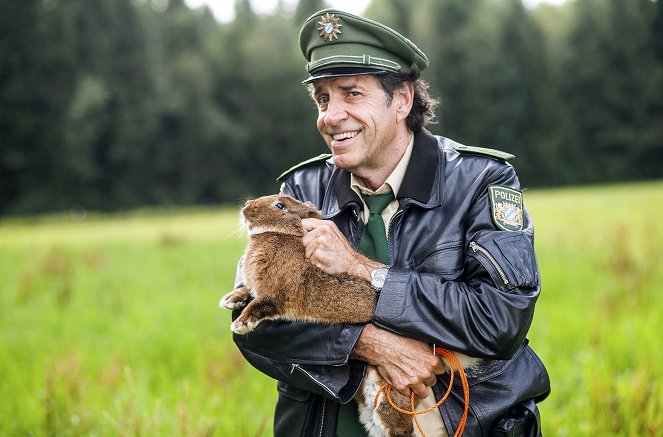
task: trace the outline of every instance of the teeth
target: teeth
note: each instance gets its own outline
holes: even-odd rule
[[[343,140],[346,139],[353,138],[359,134],[359,131],[353,131],[351,132],[346,132],[334,135],[333,134],[333,139],[337,141]]]

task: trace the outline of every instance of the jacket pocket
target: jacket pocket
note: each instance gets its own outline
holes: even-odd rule
[[[278,397],[275,409],[274,432],[274,437],[303,437],[313,435],[317,426],[316,415],[314,397],[312,393],[297,388],[279,381],[277,384]]]
[[[293,400],[301,402],[305,402],[309,400],[313,394],[308,391],[299,389],[288,384],[278,381],[277,384],[277,390],[279,394]]]
[[[474,368],[468,369],[468,380],[470,392],[470,411],[465,429],[465,435],[472,436],[490,436],[493,428],[507,413],[514,406],[531,399],[537,402],[544,400],[550,392],[550,381],[547,371],[539,359],[529,346],[526,341],[510,360],[486,360]],[[462,395],[463,389],[460,381],[454,380],[450,396],[455,401],[443,403],[441,407],[445,418],[445,422],[457,426],[462,416],[464,403]],[[441,384],[435,387],[441,394],[445,392],[449,382],[448,373],[437,377]]]
[[[535,288],[539,286],[539,278],[538,265],[535,256],[533,245],[530,239],[526,234],[511,234],[495,240],[497,246],[506,262],[506,266],[518,287]]]
[[[438,245],[425,252],[420,256],[414,258],[413,268],[418,272],[423,273],[432,273],[437,274],[448,280],[452,280],[457,278],[461,275],[463,267],[463,251],[461,242],[451,242]]]
[[[538,266],[536,260],[532,243],[528,235],[521,233],[489,232],[479,236],[469,243],[469,255],[477,260],[488,271],[497,287],[505,291],[510,291],[516,288],[537,288],[539,284]]]

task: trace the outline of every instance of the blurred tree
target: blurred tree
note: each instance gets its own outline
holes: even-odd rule
[[[0,214],[62,210],[77,205],[94,209],[115,209],[150,204],[220,203],[276,191],[275,176],[299,160],[327,151],[315,127],[317,112],[300,81],[307,77],[296,37],[303,19],[326,5],[323,0],[300,0],[293,17],[283,13],[283,3],[274,14],[255,14],[249,0],[235,0],[236,20],[219,25],[208,10],[190,11],[181,0],[154,2],[138,0],[63,2],[55,0],[29,0],[0,4]],[[663,107],[663,1],[576,0],[561,7],[540,7],[531,13],[517,0],[373,0],[366,14],[410,36],[428,55],[432,65],[422,74],[442,100],[438,124],[431,129],[465,143],[505,149],[518,155],[515,162],[525,186],[662,177]]]
[[[318,11],[327,7],[327,6],[324,0],[300,0],[297,4],[295,11],[294,18],[294,25],[300,25],[310,16],[314,13]]]
[[[128,2],[89,1],[81,3],[77,16],[78,26],[76,48],[79,75],[78,82],[83,83],[88,74],[99,77],[108,89],[108,98],[105,120],[106,124],[99,127],[96,143],[89,143],[88,147],[94,147],[102,171],[95,198],[83,199],[82,204],[105,209],[106,202],[124,207],[138,206],[151,201],[148,191],[151,176],[149,168],[145,167],[146,158],[153,155],[155,145],[154,138],[155,129],[154,88],[147,62],[147,51],[145,33],[136,9]]]
[[[110,120],[111,93],[104,80],[97,76],[91,74],[80,78],[73,93],[71,102],[63,122],[63,143],[61,153],[61,174],[57,176],[55,183],[61,186],[63,196],[65,201],[91,205],[98,202],[97,199],[104,197],[97,191],[105,171],[104,164],[100,158],[99,152],[107,148],[108,139],[112,136],[112,124]]]
[[[656,54],[657,58],[659,62],[663,62],[663,1],[656,1],[656,11],[654,20],[652,22],[651,32],[653,49]]]
[[[523,184],[543,184],[550,178],[547,163],[537,160],[536,156],[542,156],[541,148],[550,146],[545,139],[548,124],[544,84],[549,83],[547,60],[544,41],[540,28],[531,14],[526,11],[520,0],[491,0],[484,5],[482,14],[477,17],[475,25],[483,30],[481,46],[474,49],[473,72],[473,81],[466,86],[473,88],[476,96],[471,112],[463,116],[474,133],[469,137],[474,137],[477,143],[510,151],[518,158],[513,162],[518,168]]]
[[[429,9],[430,22],[427,29],[434,38],[428,53],[431,71],[428,76],[441,95],[442,103],[438,113],[441,133],[463,142],[478,143],[478,137],[471,134],[473,128],[466,118],[476,108],[480,98],[473,86],[476,75],[485,73],[476,68],[475,63],[480,55],[485,54],[482,42],[485,31],[476,25],[475,19],[485,0],[449,0],[444,2],[431,2]]]
[[[525,166],[525,172],[536,172],[537,178],[531,181],[545,185],[568,184],[575,180],[578,166],[584,165],[584,162],[573,160],[569,154],[569,146],[572,142],[570,137],[572,133],[572,119],[569,115],[566,101],[559,91],[568,77],[563,71],[560,60],[567,56],[574,48],[567,46],[565,36],[568,32],[575,5],[569,2],[560,7],[541,5],[532,14],[543,34],[545,65],[544,79],[535,86],[542,100],[539,106],[540,123],[536,143],[532,145],[531,149],[532,170]]]
[[[0,213],[11,212],[25,213],[61,207],[53,201],[53,183],[57,175],[53,166],[58,160],[62,141],[60,136],[63,113],[63,103],[67,101],[73,87],[74,61],[67,49],[72,33],[70,17],[60,15],[52,11],[53,2],[43,2],[39,0],[27,0],[23,2],[0,2],[0,106]]]
[[[234,142],[234,127],[226,109],[215,103],[213,97],[217,80],[214,69],[215,59],[224,57],[225,53],[216,44],[221,38],[220,28],[209,13],[198,17],[192,15],[182,2],[177,1],[160,18],[146,11],[144,19],[155,34],[154,43],[158,44],[161,55],[159,71],[153,73],[160,78],[157,105],[158,110],[155,149],[151,156],[156,185],[150,188],[153,193],[153,202],[162,204],[177,203],[217,203],[223,199],[223,171],[229,166],[227,153],[224,147],[226,142]]]
[[[421,1],[403,0],[373,0],[370,5],[365,14],[368,17],[379,22],[386,24],[404,35],[411,35],[411,22],[413,11],[420,7]]]
[[[583,0],[575,3],[576,9],[566,45],[573,48],[562,61],[565,81],[562,85],[562,92],[569,109],[573,136],[566,153],[571,160],[582,165],[577,165],[577,181],[594,182],[660,176],[663,163],[661,148],[661,116],[653,108],[660,107],[661,89],[660,75],[656,75],[657,65],[651,37],[652,21],[656,14],[657,5],[649,0],[633,0],[626,2],[615,0]]]
[[[245,25],[250,25],[256,22],[256,15],[252,8],[250,0],[235,0],[235,9],[234,7],[235,15],[235,21],[241,23]]]
[[[242,172],[236,176],[250,186],[249,194],[259,194],[279,189],[273,180],[278,174],[298,161],[312,154],[318,154],[324,151],[324,144],[315,130],[316,112],[300,81],[306,78],[305,63],[299,50],[297,30],[284,18],[277,16],[259,18],[259,25],[243,31],[244,22],[238,21],[231,24],[229,41],[236,43],[228,49],[232,55],[233,62],[219,65],[222,79],[219,84],[217,97],[221,105],[229,105],[245,135],[235,152],[244,156],[234,163],[240,162],[242,166],[234,170]],[[243,36],[237,39],[232,33]]]

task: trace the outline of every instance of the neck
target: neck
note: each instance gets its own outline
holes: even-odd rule
[[[378,166],[362,171],[355,172],[355,175],[361,178],[369,189],[376,190],[381,187],[393,172],[403,157],[411,140],[411,133],[407,130],[395,140],[390,147],[385,147],[383,153],[384,159]]]

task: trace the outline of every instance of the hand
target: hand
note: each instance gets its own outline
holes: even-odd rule
[[[428,343],[399,335],[368,323],[364,328],[351,354],[352,358],[363,360],[370,364],[375,365],[381,376],[403,395],[409,398],[411,389],[420,399],[428,396],[427,387],[432,386],[436,383],[437,379],[436,375],[445,373],[445,367],[442,361],[433,354],[432,348]]]
[[[303,219],[302,224],[304,231],[302,241],[305,248],[305,256],[313,264],[329,274],[347,273],[371,281],[370,272],[385,265],[368,258],[354,250],[345,237],[331,220]]]

